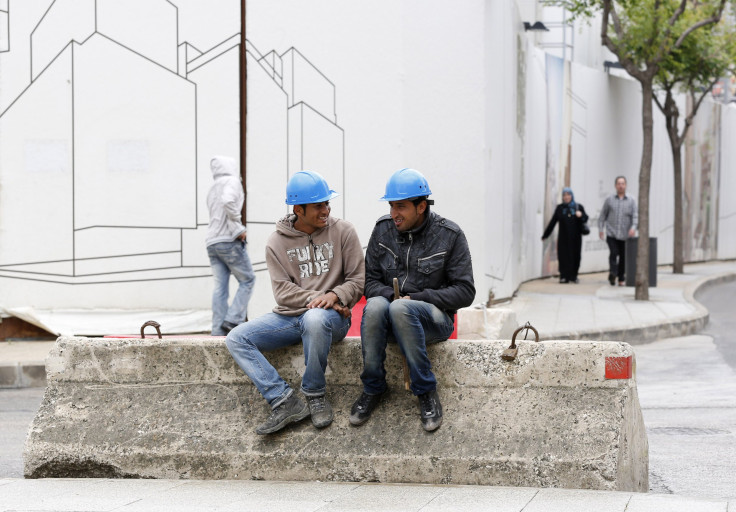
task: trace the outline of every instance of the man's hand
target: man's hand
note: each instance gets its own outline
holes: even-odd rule
[[[631,228],[628,233],[628,235],[630,238],[635,236],[636,232],[637,231],[633,228]]]
[[[411,298],[408,294],[407,296],[401,296],[400,299],[407,300],[411,300]]]
[[[346,306],[341,306],[337,304],[333,306],[333,309],[339,313],[345,318],[350,318],[352,314],[352,310]]]
[[[311,309],[314,308],[332,309],[337,309],[336,306],[339,307],[338,302],[338,298],[336,293],[331,291],[325,294],[319,296],[315,298],[307,304],[307,308]]]
[[[242,234],[237,237],[237,239],[243,242],[247,241],[246,240],[246,232],[243,232]]]
[[[599,235],[601,240],[605,240],[604,232],[600,231],[602,232],[599,232]]]

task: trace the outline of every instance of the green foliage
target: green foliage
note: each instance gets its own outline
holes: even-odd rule
[[[618,56],[625,69],[637,79],[642,79],[636,74],[650,70],[654,73],[664,60],[669,71],[677,74],[684,68],[688,68],[699,57],[723,52],[722,45],[709,43],[710,36],[720,31],[717,27],[730,25],[733,32],[733,25],[723,21],[716,25],[713,20],[719,18],[726,2],[734,6],[734,0],[547,0],[547,4],[565,7],[573,18],[590,18],[601,12],[607,25],[601,29],[602,43]],[[690,44],[694,35],[698,42]],[[687,40],[689,48],[682,48]],[[709,65],[702,72],[707,73]]]
[[[693,32],[684,39],[682,45],[674,50],[663,59],[655,79],[655,87],[666,90],[671,90],[677,86],[684,91],[692,93],[709,89],[714,81],[736,71],[736,27],[733,20],[736,10],[731,4],[729,16],[725,16],[718,24],[711,24]]]

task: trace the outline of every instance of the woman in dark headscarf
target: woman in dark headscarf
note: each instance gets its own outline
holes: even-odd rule
[[[582,237],[582,228],[589,218],[582,205],[575,202],[573,192],[569,187],[564,187],[562,193],[562,203],[557,206],[553,215],[542,236],[542,240],[546,239],[559,221],[559,230],[557,244],[557,248],[560,276],[560,283],[577,283],[581,257]]]

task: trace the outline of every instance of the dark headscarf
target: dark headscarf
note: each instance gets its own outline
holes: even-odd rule
[[[563,198],[565,193],[569,193],[571,195],[571,199],[570,203],[565,204],[563,199],[563,214],[568,215],[574,215],[577,209],[577,206],[575,202],[573,192],[570,187],[566,187],[562,189]]]

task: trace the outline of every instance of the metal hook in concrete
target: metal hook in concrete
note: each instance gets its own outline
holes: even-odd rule
[[[158,322],[154,321],[147,321],[142,325],[140,330],[141,336],[142,339],[146,339],[145,338],[144,330],[146,326],[152,326],[156,329],[158,336],[159,339],[162,339],[162,337],[160,329],[160,325]]]
[[[535,335],[535,342],[539,342],[539,335],[537,330],[529,322],[525,322],[527,323],[514,331],[511,344],[502,354],[502,359],[508,361],[513,361],[516,357],[518,353],[518,349],[515,342],[517,334],[523,330],[526,330],[525,335],[525,340],[529,330],[533,331]]]

